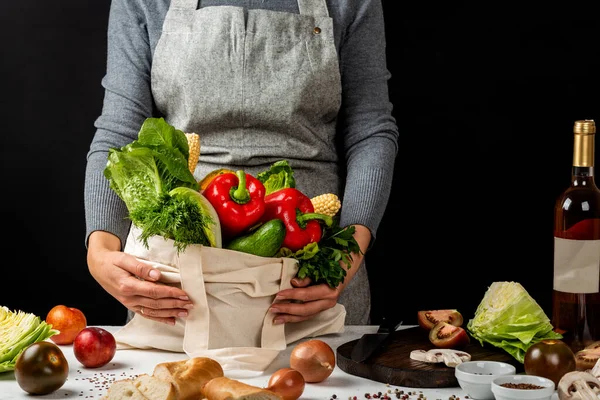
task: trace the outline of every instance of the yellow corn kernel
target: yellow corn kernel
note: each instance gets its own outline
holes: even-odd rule
[[[186,133],[187,141],[188,141],[189,151],[188,166],[191,173],[193,174],[199,160],[200,152],[200,139],[198,134],[194,133]]]
[[[330,193],[325,193],[311,198],[311,202],[314,208],[314,212],[328,215],[332,217],[335,216],[341,207],[341,202],[336,194]]]

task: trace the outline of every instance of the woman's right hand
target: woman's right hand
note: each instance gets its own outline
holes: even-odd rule
[[[96,281],[110,294],[127,308],[147,318],[155,321],[174,325],[176,317],[187,318],[188,312],[193,306],[186,293],[181,289],[172,286],[156,283],[160,278],[160,271],[150,265],[141,262],[131,255],[120,251],[121,247],[120,238],[110,233],[102,231],[95,231],[90,235],[88,245],[87,260],[89,271]]]

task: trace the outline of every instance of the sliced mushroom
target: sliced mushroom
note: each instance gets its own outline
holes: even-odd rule
[[[560,379],[557,390],[559,399],[562,400],[600,400],[600,380],[588,372],[578,371],[572,371],[567,373]]]
[[[591,373],[593,376],[599,379],[600,379],[600,358],[596,363],[594,367],[592,368]]]
[[[586,371],[592,369],[592,368],[600,358],[600,347],[591,348],[591,347],[580,350],[575,353],[576,365],[577,370],[582,371]]]
[[[462,351],[451,349],[432,349],[427,351],[422,349],[420,350],[413,350],[410,354],[410,358],[417,361],[432,363],[437,363],[444,362],[445,366],[454,367],[465,361],[469,361],[471,358],[471,354]]]

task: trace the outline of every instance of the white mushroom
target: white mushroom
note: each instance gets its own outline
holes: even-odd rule
[[[565,374],[559,381],[557,390],[559,399],[562,400],[600,400],[600,380],[588,372],[580,371],[572,371]]]
[[[591,373],[593,376],[599,379],[600,379],[600,358],[596,363],[594,367],[592,368]]]
[[[455,367],[464,361],[468,361],[472,358],[470,354],[462,351],[451,349],[432,349],[427,351],[420,349],[422,350],[413,350],[410,354],[410,358],[417,361],[432,363],[437,363],[444,362],[446,366]]]

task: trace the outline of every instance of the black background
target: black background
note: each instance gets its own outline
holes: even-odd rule
[[[391,197],[373,249],[367,256],[373,289],[373,322],[378,323],[383,314],[415,324],[418,309],[458,308],[469,319],[489,285],[495,281],[519,281],[550,315],[552,283],[553,209],[556,196],[569,184],[572,153],[572,126],[575,119],[600,119],[600,49],[598,17],[586,6],[565,6],[554,13],[535,11],[526,16],[523,10],[482,10],[460,6],[408,5],[390,0],[384,1],[389,67],[392,74],[390,93],[401,134]],[[62,304],[82,309],[91,325],[116,325],[124,322],[125,310],[92,279],[85,264],[83,186],[87,149],[94,133],[93,123],[102,109],[103,90],[100,83],[105,71],[106,30],[110,0],[45,2],[40,0],[19,0],[0,4],[1,61],[2,201],[2,271],[0,275],[0,305],[31,312],[44,317],[52,306]]]

